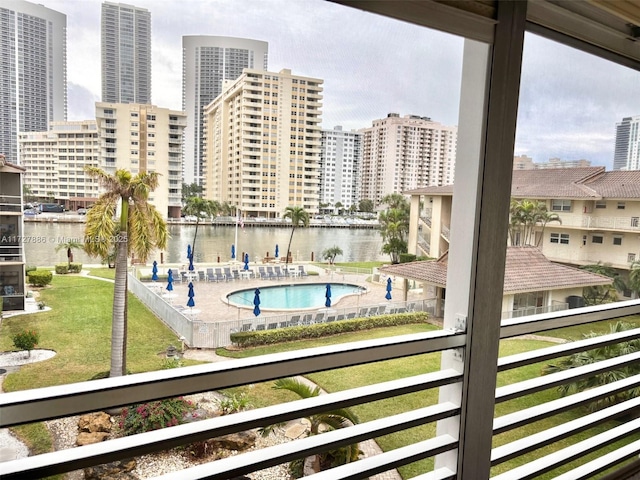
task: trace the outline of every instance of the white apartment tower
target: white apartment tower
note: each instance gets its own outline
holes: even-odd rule
[[[320,187],[320,203],[329,204],[335,206],[339,201],[345,210],[359,203],[360,169],[362,154],[362,134],[354,131],[343,131],[340,125],[331,130],[322,130],[321,149],[320,176],[321,180]]]
[[[164,218],[179,218],[181,207],[182,158],[183,134],[186,123],[186,115],[182,112],[145,104],[116,104],[104,103],[96,103],[96,118],[100,148],[100,166],[109,173],[114,173],[118,169],[127,169],[134,175],[141,172],[156,172],[160,174],[158,188],[150,195],[149,200]]]
[[[373,121],[372,127],[361,129],[363,136],[363,149],[361,175],[361,199],[369,199],[378,205],[384,196],[393,193],[400,193],[423,186],[435,186],[453,183],[456,152],[457,127],[445,126],[433,121],[429,118],[412,115],[401,117],[396,113],[391,113],[385,118]]]
[[[616,133],[614,155],[613,166],[613,170],[640,170],[640,115],[636,116],[628,117],[623,118],[621,122],[616,125]]]
[[[130,5],[118,3],[106,2],[102,4],[101,27],[102,98],[103,103],[130,103],[151,104],[151,16],[148,10]]]
[[[98,132],[94,119],[85,121],[53,122],[49,131],[39,132],[21,133],[19,138],[20,154],[25,171],[23,184],[30,188],[31,193],[41,201],[51,199],[56,203],[63,204],[71,210],[86,206],[94,202],[99,195],[99,187],[97,182],[87,176],[84,170],[85,166],[100,167],[99,158],[100,149],[98,141]]]
[[[47,131],[51,122],[66,120],[67,110],[66,41],[66,15],[37,4],[21,0],[0,0],[0,57],[2,65],[0,69],[0,153],[6,154],[6,160],[11,163],[20,163],[18,148],[18,132]]]
[[[183,36],[183,74],[182,87],[183,95],[182,108],[187,113],[188,122],[185,134],[184,182],[188,184],[195,183],[202,183],[203,175],[202,159],[203,137],[203,109],[222,93],[223,80],[236,80],[242,73],[244,68],[267,71],[268,53],[268,42],[241,38],[214,36]]]
[[[204,194],[207,198],[237,206],[244,215],[268,218],[279,218],[287,206],[299,206],[311,213],[318,212],[321,133],[322,79],[292,75],[291,70],[284,69],[277,73],[246,68],[238,80],[225,82],[222,94],[205,108]]]

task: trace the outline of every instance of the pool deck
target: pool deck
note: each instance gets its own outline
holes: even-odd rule
[[[333,301],[331,308],[337,310],[350,307],[357,307],[387,304],[404,300],[401,282],[394,286],[392,293],[393,297],[390,301],[385,299],[386,291],[386,285],[367,281],[372,275],[329,272],[323,270],[317,275],[310,275],[306,277],[291,277],[270,280],[253,278],[219,282],[193,281],[195,309],[199,310],[197,320],[205,322],[218,322],[242,319],[254,319],[253,305],[248,305],[246,309],[226,304],[226,298],[229,293],[237,290],[289,284],[316,283],[326,284],[330,282],[339,283],[344,282],[366,287],[367,293],[360,295],[350,295],[343,297],[338,302]],[[175,297],[169,300],[173,306],[186,306],[188,299],[188,282],[173,283]],[[323,305],[316,308],[299,310],[261,310],[261,316],[279,315],[285,313],[311,313],[327,307]],[[410,293],[408,301],[422,299],[415,293]],[[167,293],[166,282],[161,285],[163,294]]]

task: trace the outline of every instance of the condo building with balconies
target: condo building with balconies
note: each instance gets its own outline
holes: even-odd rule
[[[311,213],[318,212],[320,183],[322,79],[293,75],[288,68],[277,72],[265,72],[261,70],[246,69],[237,80],[225,82],[222,94],[205,108],[204,197],[222,202],[228,202],[241,210],[244,215],[268,218],[279,218],[287,206],[299,206]]]
[[[375,204],[379,204],[384,196],[426,186],[444,185],[452,182],[455,166],[457,135],[457,127],[445,126],[426,117],[407,115],[403,117],[396,113],[390,113],[386,118],[374,120],[371,127],[359,130],[363,135],[363,148],[361,170],[361,198],[373,200]]]
[[[128,104],[96,103],[96,119],[100,152],[100,166],[108,173],[113,174],[118,169],[127,169],[134,175],[143,172],[156,172],[160,174],[158,188],[150,194],[149,200],[164,218],[179,218],[182,205],[181,193],[182,183],[182,156],[183,134],[186,124],[186,115],[182,112],[145,104]]]
[[[339,203],[346,210],[357,204],[360,199],[360,167],[362,159],[362,134],[355,131],[344,131],[340,125],[328,130],[322,130],[320,170],[320,203],[329,205],[332,207]]]

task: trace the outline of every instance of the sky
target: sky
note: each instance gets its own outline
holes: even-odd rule
[[[181,110],[182,35],[232,36],[269,42],[269,70],[291,69],[294,74],[324,79],[322,128],[340,125],[346,130],[370,127],[372,121],[393,113],[425,116],[445,125],[458,125],[458,118],[463,42],[461,38],[319,0],[139,0],[127,3],[150,10],[152,25],[152,101],[157,106]],[[586,159],[611,169],[616,125],[623,117],[640,115],[640,72],[616,65],[531,34],[526,34],[515,155],[529,155],[535,162],[544,162],[551,158],[566,160]],[[100,101],[100,20],[101,0],[39,0],[44,6],[67,14],[68,120],[94,119],[94,102]]]

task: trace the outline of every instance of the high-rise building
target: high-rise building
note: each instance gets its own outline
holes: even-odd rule
[[[637,116],[627,117],[623,118],[621,122],[616,125],[616,134],[614,151],[613,170],[640,170],[640,115]]]
[[[331,130],[322,130],[320,170],[320,203],[334,206],[339,203],[343,209],[349,209],[353,205],[358,205],[359,197],[360,176],[359,172],[362,155],[362,134],[354,131],[343,131],[340,125]]]
[[[221,94],[224,80],[236,80],[242,73],[244,68],[267,70],[268,54],[268,42],[240,38],[213,36],[183,36],[183,99],[182,108],[187,113],[188,122],[185,134],[184,182],[188,184],[195,183],[202,183],[203,176],[202,161],[203,133],[203,108]]]
[[[186,115],[182,112],[145,104],[126,104],[96,103],[96,119],[100,144],[100,166],[109,173],[114,173],[118,169],[127,169],[134,175],[143,172],[156,172],[160,174],[158,188],[150,194],[149,200],[164,218],[179,218],[182,204],[181,199],[183,133],[186,123]]]
[[[559,158],[551,158],[546,162],[542,162],[538,163],[534,162],[532,158],[525,155],[514,156],[513,170],[518,170],[554,169],[575,168],[582,168],[591,166],[591,161],[585,159],[573,160],[562,160]]]
[[[25,171],[23,183],[29,188],[31,195],[42,201],[48,200],[65,205],[69,209],[73,210],[93,203],[99,195],[99,183],[87,176],[84,170],[85,166],[100,167],[98,133],[95,120],[86,121],[52,122],[50,131],[21,133],[19,137],[20,154]]]
[[[359,130],[363,133],[363,150],[361,174],[361,199],[368,199],[379,205],[384,196],[393,193],[400,193],[423,186],[435,186],[453,183],[456,152],[457,127],[444,126],[426,117],[411,115],[401,117],[396,113],[390,113],[386,118],[373,121],[372,127]]]
[[[291,70],[284,69],[277,73],[246,68],[238,80],[225,82],[222,94],[205,108],[204,193],[206,198],[228,203],[239,208],[243,215],[279,219],[287,206],[299,206],[311,213],[318,212],[321,131],[322,79],[292,75]]]
[[[151,104],[151,16],[148,10],[130,5],[118,3],[106,2],[102,4],[101,29],[102,94],[102,101],[110,103],[128,103]]]
[[[22,0],[0,0],[0,56],[2,67],[0,71],[0,153],[5,154],[8,162],[20,163],[18,151],[18,132],[47,131],[51,121],[66,121],[67,109],[66,40],[66,15],[42,6]]]

